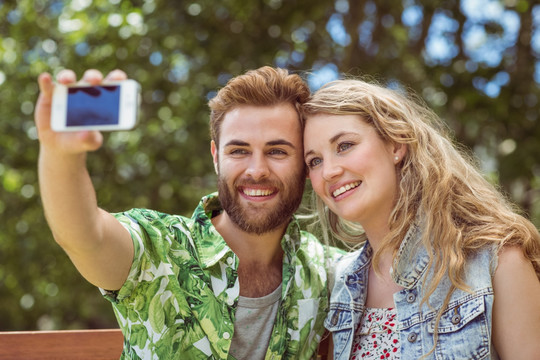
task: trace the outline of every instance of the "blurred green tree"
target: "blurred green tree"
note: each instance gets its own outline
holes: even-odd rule
[[[0,0],[0,114],[0,307],[0,330],[57,329],[109,327],[116,325],[109,304],[77,272],[51,236],[40,204],[36,168],[39,146],[33,120],[34,104],[38,94],[36,78],[43,70],[54,74],[67,67],[81,75],[86,68],[97,68],[105,73],[119,67],[142,84],[143,96],[141,123],[132,131],[107,134],[104,147],[90,156],[88,162],[101,206],[110,211],[146,207],[188,216],[202,195],[215,189],[215,178],[209,152],[207,100],[233,76],[263,65],[278,65],[302,73],[314,89],[341,74],[370,75],[390,86],[417,92],[448,122],[458,140],[477,156],[487,175],[519,204],[536,225],[540,226],[540,130],[538,119],[540,32],[540,7],[523,0],[508,1],[488,0],[461,1],[403,0],[360,1],[206,0],[178,1],[152,0],[22,0],[15,2]]]

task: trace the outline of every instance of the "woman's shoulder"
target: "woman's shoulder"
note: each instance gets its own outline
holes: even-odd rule
[[[540,350],[540,344],[537,339],[540,331],[540,304],[538,300],[540,296],[540,282],[532,264],[526,257],[519,246],[505,246],[499,251],[497,268],[493,279],[494,295],[495,299],[493,313],[494,325],[493,330],[495,346],[502,358],[532,358],[537,355]]]
[[[499,278],[503,278],[507,276],[514,277],[518,276],[519,277],[526,275],[534,279],[536,276],[532,263],[525,256],[520,246],[503,246],[498,252],[498,256],[497,267],[495,271],[495,279]]]

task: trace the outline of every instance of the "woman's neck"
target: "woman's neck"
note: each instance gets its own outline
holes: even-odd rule
[[[379,250],[382,246],[385,238],[389,232],[389,229],[386,223],[384,226],[371,226],[365,227],[367,226],[362,225],[370,245],[375,252]]]

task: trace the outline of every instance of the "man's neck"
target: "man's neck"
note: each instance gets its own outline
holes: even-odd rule
[[[270,293],[277,288],[281,282],[283,251],[281,245],[281,240],[288,224],[285,224],[269,232],[260,235],[243,231],[231,221],[226,212],[222,212],[221,214],[212,218],[212,223],[228,245],[239,258],[239,266],[238,270],[240,285],[240,295],[248,297],[258,297],[266,295]]]

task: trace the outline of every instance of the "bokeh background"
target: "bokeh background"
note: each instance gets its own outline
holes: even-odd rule
[[[209,149],[207,102],[231,77],[264,65],[282,66],[303,75],[313,89],[344,74],[369,75],[391,87],[415,91],[451,126],[456,139],[476,155],[487,177],[496,184],[540,227],[540,129],[538,116],[540,89],[540,5],[524,0],[348,0],[194,0],[190,1],[138,0],[30,0],[0,1],[0,330],[68,329],[114,327],[116,323],[109,305],[78,273],[52,238],[42,213],[36,169],[39,146],[32,117],[38,92],[36,77],[44,70],[55,74],[64,67],[74,69],[80,76],[85,68],[97,68],[105,73],[119,67],[143,85],[142,117],[134,131],[106,134],[106,146],[90,156],[88,163],[98,195],[99,204],[107,210],[117,211],[134,207],[146,207],[189,216],[201,196],[215,189],[215,179]]]

